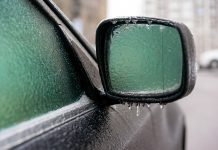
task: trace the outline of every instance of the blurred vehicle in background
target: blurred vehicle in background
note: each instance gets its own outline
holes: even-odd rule
[[[201,54],[199,61],[200,68],[213,68],[211,69],[216,68],[218,68],[218,49],[214,49],[216,50],[210,50],[205,52]]]

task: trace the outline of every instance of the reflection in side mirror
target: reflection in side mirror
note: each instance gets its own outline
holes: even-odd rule
[[[108,97],[116,98],[119,100],[134,102],[145,102],[149,103],[156,102],[161,103],[174,101],[190,93],[194,86],[195,82],[195,72],[194,68],[195,60],[194,46],[191,33],[185,25],[165,20],[150,18],[121,18],[119,19],[106,20],[99,25],[97,32],[96,43],[98,60],[100,73],[102,80],[105,93]]]
[[[114,26],[111,30],[111,34],[107,37],[108,45],[107,44],[108,73],[109,87],[112,92],[122,93],[149,94],[161,94],[169,92],[173,92],[179,89],[181,85],[182,79],[182,72],[183,60],[182,47],[180,35],[177,29],[164,25],[159,25],[155,24],[149,26],[145,24],[132,24],[128,25],[127,24]]]

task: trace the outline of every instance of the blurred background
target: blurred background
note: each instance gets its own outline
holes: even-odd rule
[[[179,101],[178,102],[186,116],[187,126],[187,150],[203,150],[207,149],[214,150],[218,149],[218,109],[216,108],[218,105],[218,33],[218,0],[127,0],[70,0],[53,0],[71,21],[73,26],[82,34],[83,34],[90,43],[95,47],[95,32],[98,25],[102,19],[123,16],[137,16],[156,17],[163,18],[183,23],[187,25],[191,31],[194,37],[196,48],[198,67],[197,83],[195,88],[191,95]]]

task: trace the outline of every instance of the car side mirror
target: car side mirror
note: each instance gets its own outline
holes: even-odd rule
[[[131,17],[127,18],[123,18],[109,19],[104,21],[98,26],[96,36],[96,43],[97,57],[101,79],[106,97],[125,102],[150,103],[166,103],[174,101],[188,95],[192,90],[195,84],[196,73],[195,68],[195,49],[192,35],[188,28],[183,24],[161,19],[140,17]]]

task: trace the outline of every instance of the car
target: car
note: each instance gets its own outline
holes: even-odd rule
[[[0,92],[0,149],[120,149],[155,150],[159,149],[172,150],[185,150],[186,128],[184,115],[176,103],[171,103],[191,93],[195,83],[195,55],[193,39],[189,30],[185,25],[167,20],[154,18],[138,17],[109,19],[102,22],[97,29],[96,44],[96,51],[88,43],[72,26],[70,22],[51,0],[1,0],[0,5],[0,55],[0,79],[1,83]]]
[[[218,68],[218,50],[214,49],[216,50],[210,50],[206,51],[200,55],[199,63],[201,68],[209,68],[213,69]]]

